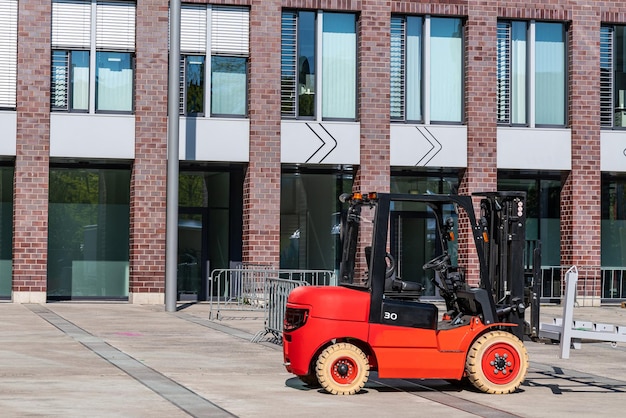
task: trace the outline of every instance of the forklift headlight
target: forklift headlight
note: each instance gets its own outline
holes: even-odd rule
[[[291,308],[288,307],[285,312],[283,323],[283,332],[290,332],[295,330],[305,325],[308,318],[309,309]]]

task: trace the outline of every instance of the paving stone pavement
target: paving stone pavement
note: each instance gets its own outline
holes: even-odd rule
[[[614,349],[609,343],[585,341],[580,350],[571,350],[569,359],[559,359],[559,344],[527,341],[526,345],[530,355],[530,372],[520,392],[510,395],[485,395],[461,384],[443,381],[380,379],[373,372],[364,390],[355,396],[334,396],[304,385],[282,367],[282,347],[265,339],[258,343],[250,342],[264,327],[263,312],[227,312],[214,320],[207,303],[181,304],[177,312],[165,312],[163,305],[135,305],[124,303],[73,303],[24,304],[0,303],[0,415],[4,417],[119,417],[320,417],[415,417],[419,416],[480,417],[619,416],[626,406],[626,344],[619,343]],[[626,308],[613,307],[575,308],[574,319],[626,326]],[[541,310],[542,323],[562,315],[562,307],[545,305]]]

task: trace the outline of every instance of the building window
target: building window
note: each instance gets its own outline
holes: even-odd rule
[[[601,122],[601,127],[626,127],[626,26],[602,26],[600,38],[600,78]]]
[[[4,166],[0,166],[0,299],[10,299],[12,291],[12,263],[13,245],[12,247],[13,237],[12,229],[13,221],[13,185],[14,171],[13,167]]]
[[[566,37],[565,26],[561,23],[526,21],[499,21],[497,31],[497,122],[506,125],[520,125],[533,127],[537,125],[550,126],[564,126],[566,122]]]
[[[341,258],[340,228],[342,205],[338,199],[339,194],[352,191],[352,171],[346,170],[329,172],[312,170],[300,171],[284,169],[281,180],[280,235],[280,267],[286,269],[314,269],[338,271]]]
[[[130,170],[125,168],[111,168],[91,169],[60,167],[52,167],[50,171],[49,202],[47,291],[49,299],[102,298],[116,299],[128,297],[129,281],[130,180]]]
[[[53,110],[61,110],[88,111],[89,107],[89,51],[76,51],[54,50],[52,53],[52,81],[51,104]]]
[[[433,122],[458,123],[463,121],[463,28],[461,19],[456,18],[405,16],[393,16],[391,20],[391,60],[390,113],[392,121],[401,121],[427,123]]]
[[[188,116],[202,116],[208,113],[213,116],[242,117],[247,115],[247,81],[249,49],[249,9],[241,7],[183,5],[181,9],[181,47],[180,114]],[[211,31],[207,31],[207,21],[210,21]],[[207,94],[210,90],[210,99],[207,104]],[[207,54],[211,55],[207,63]],[[209,113],[204,110],[210,108]]]
[[[312,119],[320,117],[324,119],[356,119],[356,66],[357,58],[356,45],[356,15],[348,13],[338,13],[302,11],[284,11],[282,15],[281,40],[281,113],[283,118],[295,118]],[[315,76],[321,73],[321,80]]]
[[[601,228],[601,254],[602,276],[602,299],[626,298],[626,176],[603,174],[602,179],[602,190],[601,209],[602,213]]]
[[[417,282],[424,287],[423,296],[438,296],[438,290],[434,284],[433,271],[425,271],[422,267],[425,263],[441,252],[441,247],[438,243],[436,223],[432,209],[423,203],[394,202],[394,206],[390,216],[390,251],[396,261],[396,270],[397,276],[408,282]],[[414,194],[455,194],[458,188],[458,181],[457,174],[452,171],[448,172],[433,173],[413,171],[391,172],[390,187],[391,193]],[[458,246],[456,242],[446,249],[451,257],[451,262],[456,267],[458,263]],[[454,219],[457,226],[458,215],[453,205],[449,204],[444,207],[445,217]]]
[[[205,56],[201,55],[181,55],[181,61],[182,65],[181,72],[181,114],[190,115],[204,115],[205,81]]]
[[[96,79],[96,111],[124,112],[132,112],[133,86],[133,69],[132,56],[130,53],[108,52],[97,52]]]
[[[0,109],[15,109],[16,105],[17,62],[17,20],[18,0],[0,0]]]
[[[52,4],[52,57],[51,80],[51,107],[53,111],[131,113],[133,109],[135,28],[135,4],[131,2],[76,0],[54,0]],[[92,18],[95,14],[95,30],[92,30]]]
[[[211,70],[211,106],[213,115],[225,115],[244,116],[246,113],[246,93],[247,85],[246,81],[247,73],[247,59],[242,57],[222,56],[213,56]]]

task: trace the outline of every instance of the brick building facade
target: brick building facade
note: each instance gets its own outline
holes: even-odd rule
[[[541,240],[545,272],[542,297],[549,299],[560,296],[560,266],[577,265],[584,273],[582,300],[591,305],[626,297],[626,135],[621,118],[626,79],[625,13],[620,1],[547,0],[531,3],[515,1],[246,0],[183,1],[181,80],[181,195],[179,231],[179,297],[191,294],[202,301],[208,293],[206,278],[212,268],[228,268],[233,262],[313,269],[336,269],[336,237],[329,233],[341,208],[335,198],[342,190],[464,193],[500,189],[528,190],[533,219],[528,246]],[[51,299],[127,299],[134,303],[163,303],[165,273],[167,145],[168,1],[0,0],[0,7],[14,17],[0,34],[16,52],[0,56],[0,85],[8,94],[0,93],[0,111],[3,200],[0,296],[18,302],[44,302]],[[118,39],[104,30],[119,13],[133,22],[126,39]],[[83,44],[76,44],[73,23],[80,14],[91,24]],[[88,53],[83,92],[75,68],[84,51]],[[130,107],[106,96],[131,94]],[[232,104],[227,99],[242,92],[246,100]],[[132,87],[125,88],[121,79],[132,73]],[[234,28],[231,39],[222,25]],[[201,103],[191,105],[200,90]],[[231,93],[220,94],[222,82]]]

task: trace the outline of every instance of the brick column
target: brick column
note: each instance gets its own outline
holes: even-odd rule
[[[600,267],[601,261],[601,178],[600,155],[600,123],[599,64],[600,60],[599,41],[600,15],[597,8],[589,6],[584,8],[573,8],[573,20],[569,35],[569,113],[572,135],[572,170],[564,176],[561,194],[561,265],[568,266],[576,265],[579,271],[578,293],[577,300],[580,305],[600,305],[601,289]]]
[[[365,193],[374,191],[381,192],[386,192],[390,190],[390,78],[390,28],[391,6],[389,2],[382,2],[374,0],[362,1],[362,6],[359,23],[358,48],[358,94],[360,129],[360,165],[356,173],[354,183],[354,189]]]
[[[250,39],[251,49],[249,74],[250,78],[249,92],[250,140],[249,164],[244,183],[243,244],[243,259],[244,263],[267,264],[278,267],[280,247],[280,182],[281,178],[280,145],[281,120],[280,109],[281,37],[281,0],[253,0],[250,14]]]
[[[169,4],[167,0],[141,0],[137,5],[136,35],[135,134],[135,158],[132,169],[130,205],[130,278],[129,301],[140,304],[164,304],[166,227],[167,129],[168,49],[168,10]]]
[[[17,80],[17,132],[15,170],[13,225],[13,274],[12,301],[18,303],[46,303],[47,275],[48,192],[49,171],[50,111],[50,64],[51,51],[50,46],[51,4],[49,0],[20,0],[18,4],[18,58],[19,76]]]
[[[497,1],[472,2],[468,10],[468,18],[465,35],[465,83],[467,128],[468,132],[467,145],[467,167],[460,180],[459,194],[469,194],[481,191],[495,191],[497,187],[497,152],[496,89],[497,81],[495,72],[497,57]],[[469,283],[475,285],[479,279],[479,267],[474,244],[466,219],[460,218],[462,228],[459,252],[459,265],[465,266]],[[479,217],[479,199],[475,199],[474,205]]]
[[[390,188],[390,63],[390,29],[391,3],[372,0],[363,1],[358,27],[358,100],[358,115],[360,123],[360,164],[354,176],[353,190],[365,193],[372,192],[388,192]],[[364,247],[371,244],[373,228],[371,223],[362,223],[359,239],[355,278],[365,278],[366,264]],[[370,210],[364,206],[363,211],[364,218],[373,219],[373,213],[366,213]]]

